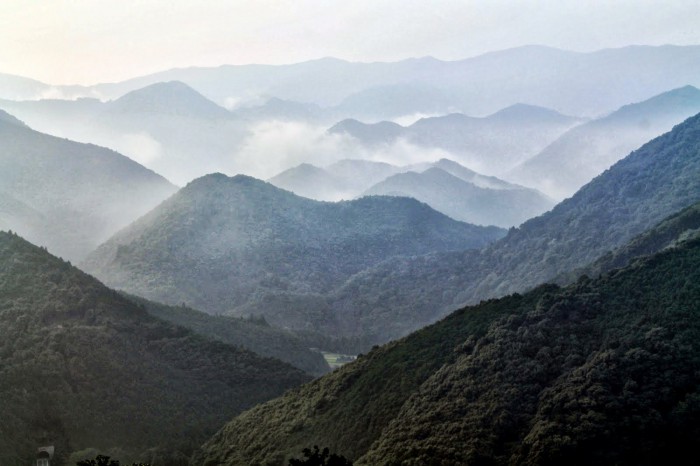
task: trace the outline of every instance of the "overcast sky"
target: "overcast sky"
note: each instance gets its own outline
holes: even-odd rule
[[[577,51],[587,51],[633,44],[700,44],[700,2],[696,0],[613,0],[597,1],[575,0],[508,1],[488,0],[228,0],[0,0],[0,72],[30,77],[54,84],[88,84],[120,80],[174,67],[256,63],[291,63],[329,56],[355,61],[391,61],[429,55],[442,59],[460,59],[491,51],[529,44],[539,44]]]

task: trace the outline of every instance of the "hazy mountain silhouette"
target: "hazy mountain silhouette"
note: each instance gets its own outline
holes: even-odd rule
[[[373,186],[364,192],[365,195],[389,195],[411,197],[427,204],[433,208],[455,219],[478,225],[494,225],[506,228],[519,225],[526,220],[541,214],[555,205],[553,201],[535,190],[513,186],[509,189],[497,189],[482,187],[451,174],[437,166],[419,173],[409,172],[394,175]]]
[[[438,117],[422,118],[409,126],[403,127],[391,122],[364,124],[355,120],[345,120],[330,128],[329,132],[337,134],[347,134],[370,146],[393,143],[401,139],[423,147],[437,148],[449,151],[461,162],[484,173],[495,174],[501,173],[536,154],[568,129],[580,123],[580,119],[566,116],[552,110],[529,105],[517,104],[501,110],[487,117],[477,118],[458,113]]]
[[[700,91],[690,85],[658,95],[645,101],[625,106],[605,117],[591,121],[568,131],[534,157],[515,168],[506,176],[510,179],[535,187],[552,196],[559,198],[570,196],[579,188],[646,141],[669,130],[675,125],[700,111]]]
[[[151,209],[177,189],[167,180],[116,152],[89,144],[83,144],[42,134],[22,124],[8,114],[0,112],[0,192],[5,192],[15,200],[12,217],[2,218],[3,227],[17,231],[31,240],[48,247],[51,252],[72,260],[80,260],[88,252],[114,233]]]
[[[537,191],[477,173],[451,160],[442,159],[437,161],[405,166],[397,166],[384,163],[358,160],[342,160],[323,168],[305,164],[286,170],[268,181],[274,185],[302,196],[320,200],[332,200],[349,199],[365,195],[387,195],[412,197],[455,219],[470,223],[507,227],[518,225],[527,219],[543,213],[554,205],[552,201]]]

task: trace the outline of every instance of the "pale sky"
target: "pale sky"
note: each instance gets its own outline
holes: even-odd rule
[[[30,77],[52,84],[90,84],[115,81],[176,67],[258,63],[280,64],[297,62],[329,56],[355,61],[391,61],[428,55],[447,60],[466,58],[490,51],[537,43],[580,52],[629,45],[700,44],[700,1],[696,0],[539,0],[276,0],[0,0],[0,72]]]

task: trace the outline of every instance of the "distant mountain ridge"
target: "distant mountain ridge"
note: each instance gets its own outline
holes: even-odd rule
[[[506,228],[519,225],[524,221],[539,215],[553,207],[553,201],[535,190],[513,186],[507,189],[501,188],[496,189],[481,187],[435,166],[419,173],[411,172],[396,174],[373,186],[362,194],[367,195],[390,195],[412,197],[457,220],[480,225],[493,225]]]
[[[281,292],[326,292],[357,272],[388,257],[480,247],[502,236],[504,231],[494,227],[479,227],[455,221],[412,199],[384,197],[368,197],[349,202],[327,203],[305,199],[256,179],[240,175],[230,178],[218,173],[195,180],[165,202],[98,248],[81,265],[111,286],[148,298],[172,304],[185,303],[212,313],[222,313],[252,302],[264,301],[266,295]],[[270,317],[270,323],[288,326],[296,318],[291,313],[283,324]]]
[[[108,104],[109,112],[130,113],[145,113],[170,114],[203,118],[228,118],[232,115],[224,108],[207,99],[190,87],[180,81],[169,81],[171,82],[158,83],[130,92]]]
[[[390,259],[355,276],[325,299],[315,312],[327,312],[336,317],[346,332],[371,332],[376,331],[405,333],[406,323],[414,319],[415,325],[424,325],[455,308],[485,299],[523,291],[590,263],[661,221],[664,217],[700,201],[700,115],[696,115],[638,149],[582,188],[571,198],[564,201],[542,216],[527,221],[519,228],[510,230],[506,237],[479,251],[468,251],[461,253],[439,253],[422,257]],[[384,289],[402,290],[398,293],[386,294]],[[403,316],[400,323],[395,318],[396,314]]]
[[[16,102],[0,100],[0,107],[15,114],[35,128],[48,133],[78,141],[92,143],[111,148],[178,184],[184,184],[192,179],[205,174],[220,171],[236,172],[237,162],[233,156],[248,136],[250,121],[232,113],[208,99],[186,84],[176,81],[169,81],[150,85],[130,92],[112,101],[103,102],[93,99],[83,99],[75,101],[48,100]]]
[[[268,180],[274,185],[305,197],[322,200],[337,200],[372,195],[384,195],[412,197],[457,220],[480,225],[495,225],[501,227],[516,226],[526,220],[544,212],[554,205],[553,201],[535,190],[506,182],[495,177],[481,175],[447,158],[436,161],[404,166],[397,166],[379,162],[355,160],[342,160],[323,168],[305,163],[287,170]]]
[[[403,114],[465,112],[484,115],[518,102],[552,108],[562,113],[591,117],[610,112],[630,102],[640,101],[670,89],[686,85],[700,86],[700,46],[633,46],[582,53],[532,45],[492,52],[458,61],[443,61],[430,57],[387,63],[351,63],[334,57],[287,65],[226,65],[210,68],[194,67],[169,70],[116,83],[87,86],[52,86],[23,78],[13,77],[23,82],[0,85],[0,97],[15,99],[35,99],[50,92],[71,97],[79,95],[112,99],[151,84],[176,80],[184,82],[221,106],[231,99],[259,101],[261,96],[274,96],[282,99],[315,104],[325,107],[340,106],[344,113],[355,118],[389,119]]]
[[[313,311],[321,331],[350,335],[372,335],[377,342],[384,342],[431,323],[458,307],[514,292],[521,292],[546,281],[565,276],[576,269],[587,265],[651,227],[670,214],[700,201],[700,115],[696,115],[635,151],[578,191],[573,197],[559,204],[542,216],[529,220],[502,239],[478,251],[435,253],[422,256],[392,258],[356,274],[330,293],[313,296],[289,292],[277,298],[276,303],[283,303],[287,313],[294,314]],[[273,303],[265,303],[246,310],[249,314],[262,315],[272,312]]]
[[[580,118],[567,116],[550,109],[524,104],[514,104],[486,117],[478,118],[456,113],[443,116],[423,118],[410,125],[405,127],[389,122],[367,124],[354,120],[343,120],[329,129],[331,134],[346,134],[369,146],[393,143],[401,139],[423,147],[444,149],[455,156],[458,161],[485,173],[492,174],[499,174],[536,154],[562,133],[582,122]]]

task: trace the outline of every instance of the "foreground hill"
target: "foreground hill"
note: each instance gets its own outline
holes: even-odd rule
[[[0,221],[4,228],[15,230],[35,242],[47,246],[52,253],[77,261],[115,232],[151,209],[175,191],[176,187],[160,176],[116,152],[89,144],[83,144],[46,135],[33,130],[0,110],[0,191],[13,198],[13,206],[8,205],[10,201],[0,203],[0,213],[5,209],[11,212]]]
[[[558,199],[570,196],[586,183],[645,142],[669,130],[675,125],[700,111],[700,90],[690,85],[658,95],[645,101],[624,106],[611,114],[576,127],[566,132],[535,156],[516,167],[508,174],[507,178],[534,187]]]
[[[232,178],[216,174],[195,180],[150,213],[116,235],[91,254],[83,264],[84,268],[111,286],[151,299],[172,304],[185,303],[214,314],[228,311],[252,301],[261,301],[266,294],[282,291],[296,293],[327,292],[357,272],[390,257],[480,247],[502,236],[504,231],[494,227],[485,228],[457,222],[412,199],[383,197],[369,197],[350,202],[324,203],[302,198],[256,179],[240,175]]]
[[[453,175],[442,169],[435,166],[423,172],[409,172],[393,175],[365,191],[364,195],[389,195],[410,197],[426,203],[435,209],[457,220],[479,225],[494,225],[506,228],[519,225],[526,220],[541,214],[555,205],[553,201],[535,190],[511,185],[511,189],[481,187],[469,181]]]
[[[142,308],[75,268],[15,235],[0,232],[0,336],[0,380],[0,464],[11,466],[27,464],[34,458],[37,446],[48,442],[57,446],[61,456],[90,447],[101,449],[120,448],[126,457],[134,458],[147,449],[157,448],[176,460],[209,436],[227,419],[239,412],[308,380],[308,376],[285,363],[197,336],[189,331],[152,317]]]
[[[324,445],[362,465],[456,464],[661,464],[691,457],[700,426],[696,413],[700,396],[700,359],[695,341],[700,337],[700,240],[695,240],[594,280],[583,278],[565,289],[546,284],[524,295],[514,295],[460,310],[433,325],[363,356],[356,362],[270,402],[243,413],[208,441],[195,456],[192,464],[280,464],[307,445]]]

